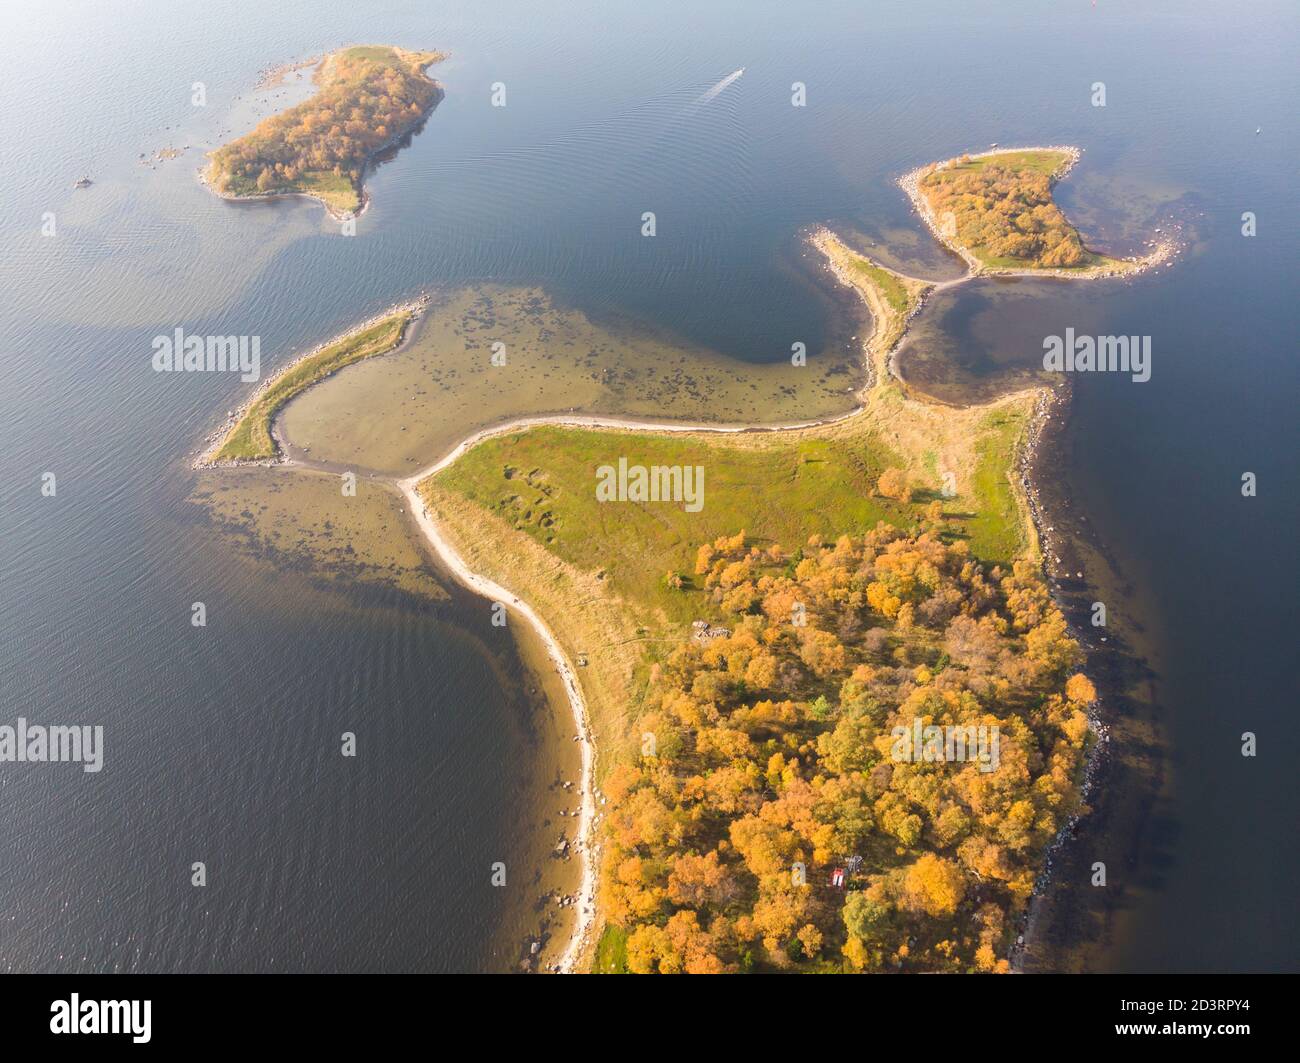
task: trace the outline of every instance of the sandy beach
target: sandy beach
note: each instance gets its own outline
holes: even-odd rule
[[[596,849],[593,843],[593,829],[596,813],[594,790],[594,747],[591,740],[586,703],[574,670],[558,641],[535,611],[518,596],[470,570],[439,531],[418,493],[417,486],[425,473],[398,482],[423,534],[442,562],[465,586],[490,600],[502,603],[532,626],[545,645],[550,659],[562,677],[580,744],[582,765],[580,810],[577,837],[573,844],[582,862],[582,873],[576,901],[577,923],[559,963],[561,973],[572,973],[590,938],[595,917]]]

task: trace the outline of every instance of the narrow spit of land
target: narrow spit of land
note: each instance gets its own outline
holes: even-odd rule
[[[272,436],[271,425],[277,413],[293,398],[314,384],[353,363],[392,351],[401,344],[411,325],[424,308],[426,302],[422,299],[389,310],[339,337],[305,354],[267,380],[216,434],[216,442],[198,462],[200,466],[275,462],[281,459],[280,451]]]

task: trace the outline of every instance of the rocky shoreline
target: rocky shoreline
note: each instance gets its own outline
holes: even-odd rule
[[[1035,480],[1042,474],[1038,467],[1045,458],[1044,446],[1050,446],[1049,432],[1063,423],[1065,410],[1070,400],[1070,391],[1067,385],[1059,388],[1043,388],[1016,469],[1017,492],[1024,500],[1039,543],[1042,567],[1053,601],[1070,623],[1071,634],[1087,653],[1090,647],[1086,635],[1070,618],[1069,603],[1062,599],[1058,566],[1062,564],[1062,543],[1054,524],[1049,524],[1041,493]],[[1088,801],[1096,786],[1109,748],[1110,730],[1103,717],[1103,696],[1099,696],[1086,710],[1093,740],[1085,761],[1080,789],[1084,810],[1063,823],[1046,851],[1027,906],[1018,923],[1019,933],[1010,957],[1014,971],[1020,974],[1026,949],[1033,945],[1039,907],[1054,882],[1053,876],[1057,859],[1074,838],[1082,821],[1089,814]],[[1084,673],[1091,675],[1092,671],[1085,660]]]

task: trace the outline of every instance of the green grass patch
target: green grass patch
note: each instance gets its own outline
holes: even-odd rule
[[[1062,151],[1040,150],[1038,151],[1022,151],[1002,152],[992,155],[970,159],[964,162],[954,164],[947,172],[959,172],[963,171],[978,172],[992,165],[1015,170],[1036,172],[1052,175],[1064,166],[1070,157],[1069,153]]]
[[[875,483],[886,466],[901,464],[889,450],[873,441],[802,438],[759,448],[736,448],[719,439],[617,433],[547,426],[484,441],[437,475],[437,482],[490,510],[561,558],[586,571],[604,570],[614,591],[661,610],[670,619],[684,621],[700,615],[701,603],[692,577],[698,546],[744,528],[756,543],[781,543],[793,550],[815,532],[829,536],[866,531],[882,520],[906,526],[914,521],[909,507],[874,495]],[[703,508],[697,513],[686,512],[682,502],[599,502],[596,497],[597,467],[616,464],[624,455],[633,466],[701,466],[704,471]],[[670,587],[664,578],[672,571],[688,577],[682,589]]]
[[[393,66],[401,66],[402,64],[394,48],[387,46],[357,46],[343,50],[342,56],[350,60],[359,60]]]
[[[907,290],[899,278],[892,273],[864,258],[855,257],[852,264],[855,270],[868,276],[876,285],[890,306],[897,311],[904,313],[908,312],[910,302]]]
[[[707,614],[709,607],[693,572],[698,546],[744,529],[753,543],[798,548],[812,535],[862,534],[882,520],[906,530],[917,526],[929,494],[906,505],[877,495],[875,487],[883,469],[907,464],[872,434],[849,437],[775,437],[757,449],[736,447],[722,437],[656,435],[546,426],[484,440],[435,477],[437,483],[495,514],[558,557],[584,571],[603,572],[613,591],[674,621],[684,622]],[[1015,410],[998,410],[984,422],[973,485],[945,508],[946,519],[979,559],[1005,564],[1022,553],[1026,537],[1008,473],[1025,417]],[[704,471],[703,507],[692,514],[679,502],[597,501],[597,469],[603,465],[617,466],[620,456],[639,466],[701,466]],[[680,588],[667,578],[671,572],[682,577]]]
[[[384,353],[397,345],[412,317],[412,311],[402,310],[362,330],[344,337],[299,362],[274,380],[250,405],[210,459],[214,461],[250,461],[272,459],[276,454],[276,447],[270,433],[270,424],[276,413],[292,398],[318,381],[352,363]]]
[[[989,431],[976,445],[977,461],[973,491],[976,502],[975,510],[965,523],[965,529],[972,552],[981,559],[1006,565],[1024,552],[1025,534],[1011,476],[1016,475],[1013,459],[1018,441],[1026,427],[1025,416],[1017,411],[1004,409],[991,412],[982,425]]]
[[[627,934],[624,929],[607,923],[598,942],[591,973],[602,974],[627,974]]]
[[[361,206],[361,194],[348,174],[336,174],[332,171],[310,171],[300,174],[294,181],[283,181],[265,190],[260,190],[253,178],[232,175],[227,181],[224,192],[231,195],[242,196],[305,194],[317,197],[337,212],[355,212]]]

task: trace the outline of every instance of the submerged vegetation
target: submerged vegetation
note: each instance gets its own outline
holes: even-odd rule
[[[599,957],[606,968],[623,953],[629,972],[711,972],[750,969],[1004,971],[1014,917],[1025,907],[1046,845],[1080,808],[1079,783],[1089,728],[1084,708],[1096,695],[1087,679],[1073,671],[1081,656],[1034,565],[1019,561],[1010,572],[977,563],[964,543],[945,545],[933,527],[911,536],[883,523],[864,536],[814,537],[795,552],[755,543],[742,532],[700,547],[693,571],[727,624],[678,644],[650,674],[643,712],[620,741],[620,759],[603,784],[609,805],[603,828],[602,911],[619,930]],[[960,734],[962,745],[914,747],[912,736],[922,725]]]
[[[208,178],[219,192],[234,196],[301,193],[317,196],[336,212],[354,211],[361,205],[361,185],[365,166],[372,156],[415,128],[439,99],[439,85],[424,74],[424,68],[443,57],[435,52],[410,52],[391,47],[367,46],[344,49],[327,57],[316,75],[318,90],[309,100],[264,120],[252,132],[212,152]]]
[[[399,344],[416,311],[404,308],[335,341],[304,357],[271,380],[247,405],[207,460],[212,463],[273,460],[278,454],[270,428],[276,413],[297,394],[347,365],[387,352]]]
[[[433,292],[419,333],[399,352],[333,377],[294,401],[279,424],[287,440],[296,445],[309,444],[314,459],[408,476],[476,431],[526,416],[573,410],[590,414],[729,423],[807,420],[843,415],[851,410],[865,374],[849,340],[862,319],[844,314],[822,350],[809,352],[808,365],[745,362],[675,336],[615,318],[592,318],[536,287],[477,285]],[[492,365],[492,344],[500,342],[508,352],[507,368]]]

